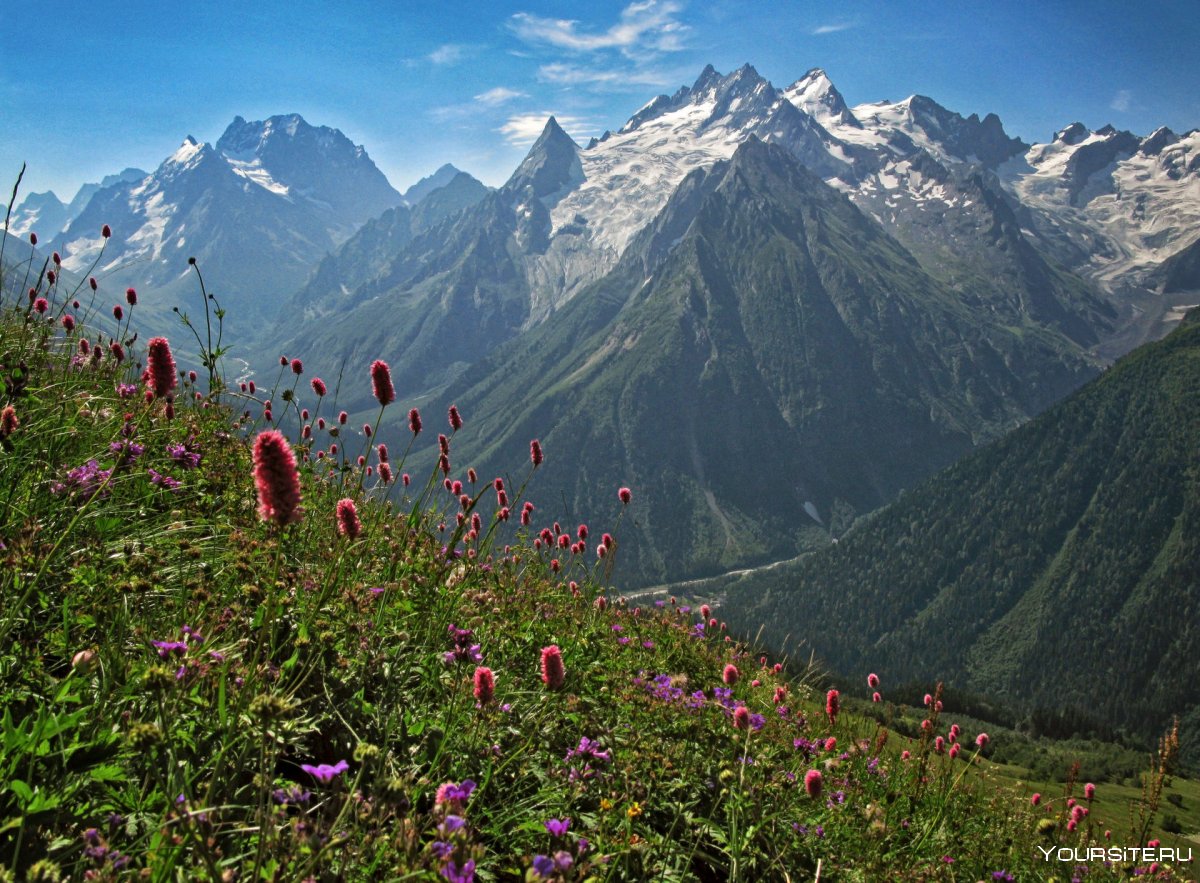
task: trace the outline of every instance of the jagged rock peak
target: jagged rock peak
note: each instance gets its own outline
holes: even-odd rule
[[[1055,134],[1053,140],[1059,142],[1072,146],[1079,143],[1087,138],[1091,133],[1081,122],[1074,122]]]

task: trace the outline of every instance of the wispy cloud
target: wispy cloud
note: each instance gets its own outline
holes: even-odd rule
[[[621,69],[604,69],[584,67],[561,63],[551,63],[540,66],[537,74],[541,81],[564,85],[586,85],[606,87],[647,86],[663,86],[672,82],[668,76],[659,71],[648,69],[629,70]]]
[[[857,25],[852,22],[834,22],[817,26],[810,31],[810,35],[825,35],[844,31],[852,28]]]
[[[548,111],[517,114],[509,118],[497,131],[504,135],[507,141],[514,146],[528,146],[536,140],[543,130],[549,117],[553,115],[560,126],[578,141],[581,133],[586,132],[591,126],[590,122],[582,118],[571,115],[558,114]]]
[[[456,64],[463,59],[465,51],[465,47],[459,44],[443,44],[437,48],[427,56],[428,60],[436,65],[451,65]]]
[[[1121,89],[1116,92],[1110,104],[1110,108],[1119,112],[1125,112],[1130,109],[1132,101],[1132,91],[1127,89]]]
[[[678,51],[684,48],[684,41],[690,29],[676,17],[683,7],[673,0],[639,0],[628,5],[622,11],[617,22],[603,30],[581,27],[579,20],[547,18],[524,12],[514,14],[509,21],[509,27],[518,38],[527,43],[544,45],[576,52],[589,52],[617,50],[627,57],[640,60],[656,53]]]
[[[527,97],[527,93],[503,87],[495,87],[483,93],[474,96],[474,101],[488,107],[495,107],[518,98]]]

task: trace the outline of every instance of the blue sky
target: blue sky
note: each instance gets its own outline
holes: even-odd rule
[[[850,104],[922,93],[964,114],[997,112],[1011,134],[1038,141],[1075,119],[1095,129],[1108,122],[1144,135],[1162,123],[1182,132],[1200,125],[1199,0],[916,0],[816,0],[788,2],[641,0],[632,3],[450,2],[431,4],[375,0],[166,3],[156,0],[14,3],[0,17],[0,185],[7,192],[23,160],[30,165],[21,191],[53,189],[65,200],[82,184],[130,165],[152,169],[188,135],[214,142],[236,114],[255,119],[298,111],[311,123],[337,127],[367,150],[399,190],[448,161],[494,185],[506,179],[550,112],[579,140],[618,126],[652,96],[692,82],[707,62],[724,73],[748,61],[776,85],[786,86],[812,67],[823,67]]]

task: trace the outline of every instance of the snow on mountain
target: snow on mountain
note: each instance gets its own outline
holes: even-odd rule
[[[1057,242],[1074,247],[1079,262],[1076,268],[1110,287],[1145,284],[1156,266],[1191,243],[1200,224],[1200,129],[1180,136],[1163,127],[1144,139],[1108,126],[1093,132],[1076,122],[1057,133],[1049,143],[1037,144],[1002,165],[998,171],[1006,188],[1032,211],[1034,231],[1049,244]]]
[[[26,236],[31,232],[37,233],[42,239],[48,241],[63,230],[82,212],[94,194],[102,189],[124,181],[136,181],[146,176],[145,171],[128,167],[119,174],[106,176],[100,183],[84,183],[69,203],[64,203],[51,191],[40,193],[30,193],[14,210],[9,223],[9,232],[16,236]]]

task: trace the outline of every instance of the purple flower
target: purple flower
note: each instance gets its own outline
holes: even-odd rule
[[[201,460],[201,455],[196,452],[190,451],[186,445],[182,444],[168,444],[166,447],[167,454],[177,463],[183,468],[189,470],[197,468]]]
[[[451,650],[443,654],[444,659],[447,664],[452,664],[456,662],[463,662],[478,663],[482,661],[482,656],[480,652],[480,644],[471,644],[472,630],[459,628],[452,624],[447,628],[453,645]]]
[[[453,862],[448,863],[440,872],[450,883],[473,883],[474,877],[475,864],[474,860],[469,860],[460,867]]]
[[[546,830],[554,837],[563,837],[569,828],[571,820],[569,817],[564,819],[549,819],[545,821]]]
[[[159,656],[163,659],[168,659],[172,653],[183,655],[186,651],[188,646],[185,641],[151,641],[152,645],[156,648]]]
[[[557,870],[564,873],[570,869],[573,863],[573,858],[567,851],[560,851],[555,853],[553,861]]]
[[[533,859],[532,870],[540,877],[544,879],[548,879],[552,877],[555,869],[553,860],[549,857],[544,855],[536,855]]]
[[[465,825],[465,821],[462,817],[451,814],[447,815],[439,827],[439,831],[444,836],[448,836],[462,829]]]
[[[126,440],[110,442],[110,450],[119,464],[131,464],[144,453],[144,446],[135,442]]]
[[[173,492],[178,490],[183,485],[180,481],[170,476],[158,472],[152,468],[147,468],[147,472],[150,477],[151,484]]]
[[[445,841],[433,841],[430,846],[432,851],[437,858],[442,861],[446,861],[453,852],[454,848],[453,844]]]
[[[121,399],[128,399],[134,397],[137,393],[137,386],[134,384],[119,383],[116,387],[116,392]]]
[[[276,803],[286,806],[290,804],[295,805],[300,805],[307,804],[311,798],[311,792],[301,788],[300,786],[294,786],[287,789],[277,789],[273,792],[272,796]]]
[[[301,769],[323,784],[329,784],[334,778],[348,770],[349,766],[347,760],[340,760],[335,765],[321,764],[315,766],[307,764],[301,764]]]
[[[86,463],[69,471],[63,481],[53,483],[50,489],[53,494],[60,495],[65,493],[76,494],[86,502],[97,496],[102,500],[109,495],[111,488],[107,486],[113,470],[100,470],[98,460],[92,459]]]

